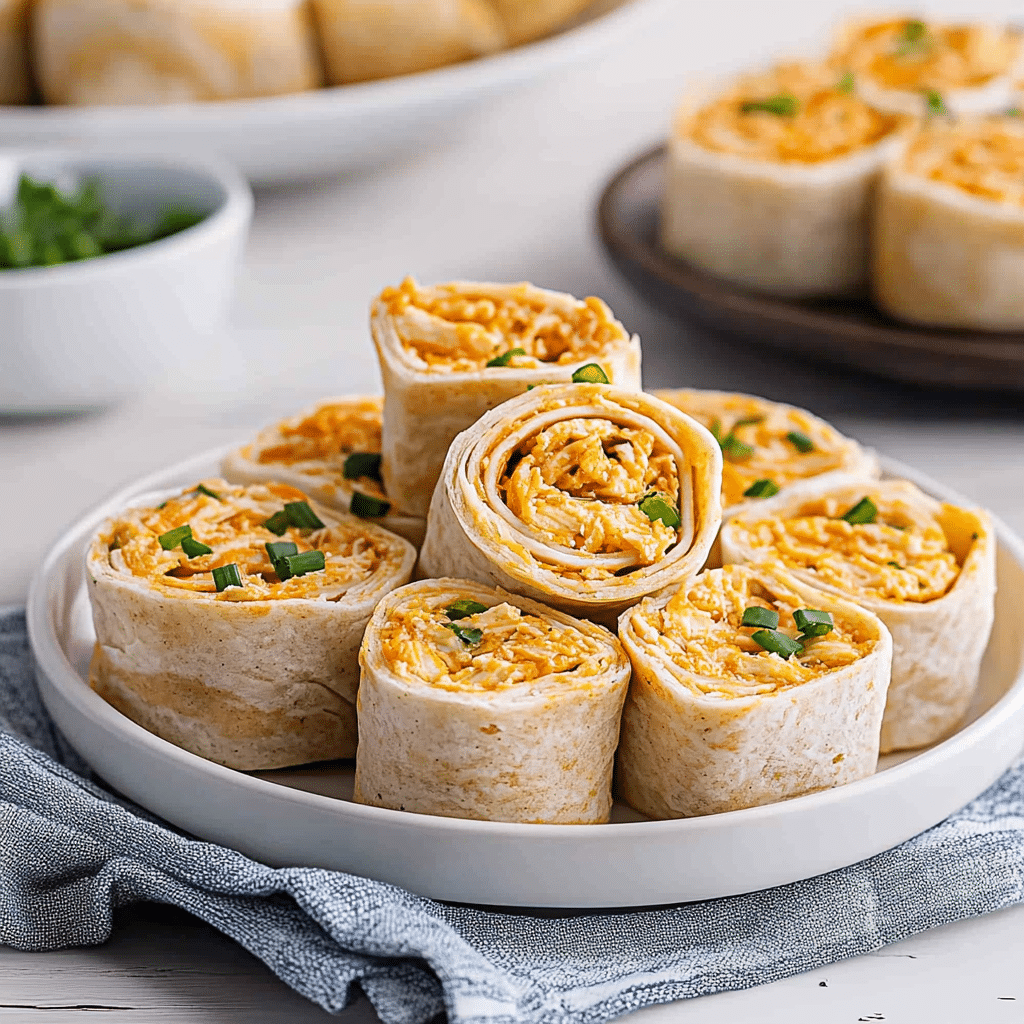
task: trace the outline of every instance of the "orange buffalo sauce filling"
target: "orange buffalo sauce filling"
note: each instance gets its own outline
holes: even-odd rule
[[[990,117],[976,120],[962,120],[953,124],[934,122],[921,127],[910,141],[903,160],[904,169],[915,175],[948,185],[983,199],[1014,206],[1024,205],[1024,127],[1017,118]]]
[[[904,18],[869,24],[853,34],[838,49],[834,59],[859,74],[865,74],[880,85],[894,90],[915,91],[944,91],[982,86],[1011,71],[1020,54],[1020,35],[1011,28],[980,24],[971,25],[939,24]]]
[[[804,651],[786,659],[759,646],[752,638],[758,627],[740,626],[745,608],[757,606],[779,612],[779,631],[795,640],[799,634],[792,615],[796,609],[809,607],[808,602],[786,588],[783,583],[750,567],[733,565],[705,572],[680,588],[662,609],[655,600],[645,599],[627,619],[637,641],[658,652],[687,674],[679,679],[697,693],[724,698],[770,693],[798,685],[855,662],[872,651],[878,639],[864,622],[833,613],[833,632],[804,641]]]
[[[316,531],[290,527],[280,537],[263,524],[287,502],[306,501],[306,496],[294,487],[273,483],[236,487],[214,478],[202,483],[219,497],[213,497],[193,489],[169,499],[160,507],[131,509],[114,521],[108,535],[102,537],[112,569],[144,580],[169,595],[206,597],[226,601],[244,601],[307,598],[338,599],[348,590],[381,571],[400,565],[403,550],[398,542],[347,517]],[[324,552],[326,568],[282,581],[278,578],[265,547],[268,542],[293,541],[299,553],[317,548]],[[163,549],[158,537],[186,524],[191,526],[193,539],[212,548],[211,553],[189,558],[179,545],[169,551]],[[243,585],[217,592],[212,569],[233,563],[238,566]]]
[[[630,339],[602,299],[591,297],[583,301],[538,289],[526,283],[509,286],[462,283],[423,287],[409,277],[397,288],[386,288],[379,297],[391,318],[405,353],[418,368],[446,372],[467,372],[485,369],[488,361],[518,348],[526,354],[510,357],[505,369],[537,368],[545,364],[573,364],[596,358]]]
[[[605,643],[573,627],[529,614],[510,603],[497,603],[486,610],[457,620],[459,628],[480,630],[481,636],[477,643],[466,643],[445,625],[451,621],[444,609],[459,598],[451,594],[436,598],[412,597],[393,608],[379,636],[383,657],[393,672],[407,681],[424,683],[450,690],[500,690],[557,674],[564,685],[581,687],[616,664],[611,642]]]
[[[723,466],[722,505],[725,509],[745,500],[744,492],[758,480],[769,479],[780,488],[796,481],[844,468],[852,463],[856,454],[855,446],[826,423],[800,410],[780,406],[743,395],[723,395],[697,391],[677,390],[654,392],[656,396],[696,419],[721,439],[734,435],[745,447],[724,451]],[[803,434],[814,445],[811,451],[803,452],[786,436],[792,432]]]
[[[900,127],[903,119],[876,111],[842,85],[842,73],[827,65],[783,64],[766,73],[743,78],[731,89],[694,113],[684,115],[676,131],[706,150],[763,160],[811,164],[835,159],[877,143]],[[777,113],[749,108],[751,103],[764,103],[780,96],[792,100],[792,113]]]
[[[893,602],[925,603],[945,596],[960,574],[960,566],[945,533],[928,504],[886,495],[866,485],[863,493],[879,508],[875,523],[852,525],[841,518],[860,497],[830,495],[801,504],[798,512],[783,519],[755,520],[743,515],[729,523],[738,543],[761,557],[770,552],[771,558],[787,568],[812,571],[818,579],[851,595]]]

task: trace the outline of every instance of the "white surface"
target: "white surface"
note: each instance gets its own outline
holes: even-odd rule
[[[664,821],[619,821],[608,825],[552,826],[468,820],[409,813],[350,802],[348,770],[327,768],[252,776],[206,761],[145,731],[103,701],[88,687],[88,665],[95,642],[83,571],[84,553],[99,524],[145,494],[151,500],[217,473],[218,456],[198,458],[138,482],[77,523],[56,545],[32,584],[27,615],[41,693],[53,719],[82,756],[116,789],[185,830],[273,865],[303,864],[370,876],[436,899],[503,906],[586,908],[644,906],[716,898],[787,883],[839,868],[882,852],[939,822],[988,787],[1021,751],[1024,734],[1024,633],[1017,628],[1017,610],[1024,601],[1024,544],[1000,526],[996,620],[969,723],[949,740],[907,758],[887,758],[875,776],[831,790],[761,807],[702,817]],[[943,499],[964,503],[924,478],[917,483]],[[908,477],[913,472],[891,462],[883,467],[890,475]]]
[[[374,163],[445,131],[468,110],[494,96],[543,77],[560,68],[586,62],[669,7],[673,0],[595,0],[595,5],[570,28],[541,41],[451,67],[392,79],[268,98],[152,107],[0,107],[0,145],[24,145],[85,143],[168,150],[180,155],[213,154],[233,161],[255,184],[321,176],[325,173]]]
[[[221,443],[325,394],[378,387],[366,326],[369,296],[411,271],[426,282],[468,276],[501,280],[526,278],[581,294],[599,293],[643,340],[648,386],[715,386],[760,392],[810,406],[856,437],[964,492],[1024,533],[1024,417],[1019,399],[944,398],[859,377],[845,378],[753,350],[711,341],[646,308],[604,263],[590,221],[597,190],[616,166],[666,132],[672,105],[685,80],[811,43],[843,12],[862,9],[847,0],[720,0],[713,5],[681,0],[656,30],[626,48],[460,120],[450,140],[376,173],[261,194],[235,315],[238,338],[248,356],[247,377],[217,403],[140,399],[102,416],[29,422],[0,421],[0,476],[15,495],[34,495],[29,515],[22,499],[0,502],[0,601],[24,601],[29,578],[58,534],[83,511],[132,478]],[[67,1024],[86,1019],[92,1024],[274,1024],[336,1021],[290,992],[260,965],[207,927],[152,906],[137,909],[110,945],[40,955],[0,950],[0,1021]],[[844,1024],[882,1017],[890,1024],[1019,1024],[1024,1017],[1024,906],[977,920],[950,925],[871,954],[768,986],[644,1011],[634,1019],[653,1024]],[[349,1024],[374,1020],[364,1001],[340,1018]],[[1020,0],[1005,0],[985,8],[1020,16]],[[920,3],[917,9],[971,10],[969,3]],[[89,1004],[126,1009],[78,1009]]]
[[[53,152],[0,153],[0,211],[12,206],[21,175],[71,191],[95,180],[107,206],[143,225],[154,224],[166,210],[180,206],[209,214],[198,225],[164,239],[93,259],[56,266],[0,270],[0,412],[35,412],[99,406],[121,399],[181,368],[184,373],[203,377],[223,375],[231,364],[227,319],[253,208],[250,188],[232,167],[212,161]]]

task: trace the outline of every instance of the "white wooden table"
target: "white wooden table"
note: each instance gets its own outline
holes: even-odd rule
[[[1024,404],[1020,399],[952,400],[859,378],[845,379],[775,356],[700,338],[645,307],[608,268],[593,237],[592,212],[597,189],[618,164],[665,133],[674,95],[688,76],[759,60],[771,53],[812,43],[847,4],[822,0],[680,0],[678,10],[659,31],[620,53],[503,101],[457,124],[432,148],[376,172],[262,193],[233,318],[247,368],[247,378],[219,394],[142,400],[102,414],[63,420],[0,421],[0,477],[7,485],[0,507],[0,603],[23,601],[31,573],[60,529],[106,494],[144,472],[236,438],[317,396],[380,388],[366,328],[368,298],[411,272],[424,281],[467,278],[532,281],[581,294],[601,294],[644,342],[645,382],[742,389],[809,406],[860,439],[949,483],[1024,532]],[[41,955],[0,949],[0,1020],[62,1024],[87,1019],[94,1024],[217,1024],[326,1021],[329,1016],[292,993],[255,960],[211,929],[175,911],[145,905],[120,912],[115,936],[106,946]],[[950,926],[871,954],[766,987],[643,1011],[633,1019],[648,1022],[802,1024],[883,1020],[901,1022],[1024,1022],[1024,907]],[[364,1000],[343,1015],[350,1024],[376,1019]],[[1016,12],[1020,5],[1006,2],[985,8]],[[956,9],[953,3],[925,3],[918,8]]]

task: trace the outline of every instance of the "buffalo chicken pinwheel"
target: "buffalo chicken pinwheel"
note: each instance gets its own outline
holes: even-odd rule
[[[973,696],[994,617],[995,547],[990,519],[985,512],[936,501],[907,481],[890,480],[878,482],[823,483],[820,489],[767,500],[761,507],[730,519],[722,528],[721,545],[725,563],[752,562],[778,566],[821,590],[844,597],[879,615],[893,637],[892,682],[881,730],[882,752],[924,746],[945,737],[962,719]]]
[[[611,776],[622,705],[629,678],[629,664],[618,642],[607,630],[513,595],[464,580],[423,580],[393,592],[379,604],[367,629],[360,656],[362,671],[358,700],[360,742],[356,763],[355,800],[360,802],[412,812],[499,821],[564,824],[607,822],[611,804]]]
[[[541,386],[491,411],[454,440],[434,495],[419,567],[426,576],[460,576],[497,585],[571,613],[612,626],[623,609],[699,571],[720,525],[721,448],[706,429],[673,407],[651,396],[593,383]]]
[[[879,471],[876,456],[855,441],[842,435],[825,421],[802,409],[750,395],[706,390],[678,389],[655,391],[655,395],[701,422],[719,441],[724,456],[722,498],[723,514],[730,515],[745,505],[776,495],[805,480],[835,473],[876,477]]]
[[[310,504],[304,492],[278,483],[238,487],[213,478],[157,504],[130,508],[102,524],[87,553],[87,569],[97,642],[90,673],[93,688],[126,716],[170,742],[232,768],[259,769],[354,756],[356,741],[355,699],[358,682],[358,649],[366,623],[381,597],[410,579],[416,553],[408,542],[372,524]]]
[[[229,454],[224,460],[222,471],[229,482],[248,483],[277,480],[298,487],[318,501],[332,508],[374,521],[418,546],[423,542],[425,518],[404,515],[396,511],[384,490],[381,475],[381,433],[382,399],[375,396],[349,396],[324,400],[315,407],[263,429],[253,442]]]
[[[599,363],[601,378],[629,390],[640,390],[640,340],[630,336],[598,297],[584,300],[523,284],[506,285],[458,282],[426,288],[407,278],[399,288],[387,288],[372,305],[371,328],[381,366],[385,395],[382,447],[384,484],[396,507],[412,515],[425,516],[449,446],[459,432],[471,426],[482,414],[539,383],[567,382],[588,364]]]
[[[634,669],[624,712],[616,775],[619,794],[636,809],[656,819],[708,814],[765,804],[850,782],[874,773],[879,751],[879,732],[890,674],[891,638],[879,618],[851,603],[818,591],[770,569],[732,565],[706,572],[669,593],[643,601],[622,615],[618,632]]]

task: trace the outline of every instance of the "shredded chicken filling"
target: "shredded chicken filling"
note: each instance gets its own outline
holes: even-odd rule
[[[904,18],[870,25],[857,34],[835,57],[858,73],[865,73],[883,87],[909,91],[934,90],[940,92],[956,89],[980,87],[1011,71],[1020,54],[1020,36],[1013,29],[988,25],[936,25]]]
[[[568,568],[588,579],[614,575],[619,569],[655,564],[680,540],[679,528],[650,518],[639,505],[652,491],[663,496],[674,510],[679,508],[681,489],[676,455],[666,450],[651,430],[620,425],[604,418],[571,417],[554,422],[523,440],[511,453],[498,482],[498,493],[507,519],[546,547],[592,557],[571,559]]]
[[[611,662],[609,645],[576,629],[526,613],[514,605],[502,603],[456,621],[459,628],[480,630],[479,642],[467,644],[445,625],[450,622],[444,608],[458,598],[452,596],[444,601],[419,599],[406,601],[394,608],[380,635],[381,653],[393,672],[408,682],[421,682],[451,690],[499,690],[551,676],[564,676],[566,685],[583,685],[607,670]]]
[[[955,187],[965,192],[993,202],[1016,206],[1024,206],[1024,128],[1003,118],[989,118],[975,122],[959,122],[955,124],[933,123],[919,130],[908,147],[904,160],[904,167],[913,174]]]
[[[837,158],[879,142],[898,127],[900,118],[875,111],[850,91],[840,88],[840,73],[826,66],[785,64],[766,74],[745,78],[736,87],[698,111],[682,127],[682,131],[703,149],[764,160],[804,163],[816,163]],[[778,97],[790,97],[795,104],[790,114],[748,108],[750,104],[768,101]]]
[[[961,569],[936,518],[926,508],[898,499],[888,499],[869,490],[865,492],[879,510],[875,523],[853,525],[841,518],[853,502],[832,495],[802,504],[798,514],[783,519],[749,520],[745,517],[732,520],[739,543],[758,551],[771,550],[781,564],[791,569],[812,570],[821,581],[851,594],[888,601],[925,603],[943,597],[955,582]]]
[[[758,628],[740,626],[745,608],[762,607],[779,613],[779,631],[794,639],[800,634],[792,618],[795,610],[808,607],[807,602],[745,566],[731,566],[706,572],[677,591],[662,610],[652,601],[644,601],[630,620],[638,640],[689,674],[682,679],[696,692],[710,696],[728,698],[770,693],[802,684],[854,662],[871,652],[876,642],[859,623],[833,615],[833,632],[803,641],[804,651],[786,659],[759,646],[751,637]]]
[[[280,465],[309,477],[319,484],[326,482],[337,487],[346,485],[345,462],[352,453],[380,453],[381,447],[382,399],[368,398],[347,402],[323,404],[308,416],[284,421],[260,435],[249,454],[252,459],[262,465]],[[360,476],[358,485],[361,492],[373,497],[386,498],[382,484],[374,478]]]
[[[162,507],[134,509],[115,522],[110,536],[104,539],[109,548],[109,563],[114,570],[140,578],[169,593],[205,595],[222,600],[239,601],[298,598],[335,600],[376,573],[400,562],[401,550],[364,531],[357,521],[310,531],[290,527],[280,537],[262,525],[286,503],[306,500],[302,491],[276,483],[236,487],[219,480],[207,480],[203,484],[219,496],[215,498],[194,489],[168,500]],[[292,541],[300,553],[318,548],[325,555],[325,569],[280,581],[265,547],[266,543]],[[212,548],[212,552],[188,558],[180,544],[170,551],[162,549],[158,537],[186,524],[191,526],[193,539]],[[217,591],[211,570],[234,563],[238,567],[243,586]]]
[[[381,294],[407,356],[421,369],[449,372],[470,372],[486,368],[488,362],[520,348],[525,353],[507,357],[506,367],[522,369],[538,368],[546,364],[573,364],[598,357],[628,340],[628,335],[602,300],[593,296],[583,301],[571,300],[523,284],[490,292],[480,285],[445,285],[424,288],[407,278],[398,288],[388,288]]]

